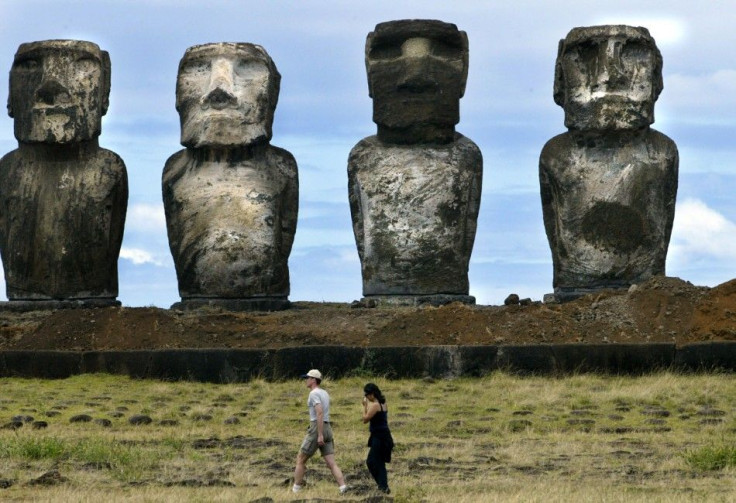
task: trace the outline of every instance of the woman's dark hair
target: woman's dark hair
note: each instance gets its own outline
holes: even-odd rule
[[[380,404],[384,404],[386,402],[385,398],[376,384],[372,383],[367,383],[364,387],[364,395],[372,394],[377,400]]]

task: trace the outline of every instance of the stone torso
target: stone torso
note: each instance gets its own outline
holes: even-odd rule
[[[181,298],[245,298],[263,296],[286,296],[289,292],[289,276],[287,263],[295,232],[298,202],[297,166],[291,154],[279,148],[266,145],[254,150],[252,155],[236,159],[217,159],[215,153],[199,159],[192,149],[182,150],[167,160],[163,175],[163,194],[170,247],[176,267]]]
[[[118,293],[117,262],[123,234],[128,192],[126,171],[122,160],[113,152],[102,149],[82,158],[48,160],[34,154],[31,147],[26,153],[15,149],[0,160],[0,244],[9,300],[115,298]]]
[[[566,133],[553,138],[545,146],[540,157],[540,178],[544,221],[553,257],[555,290],[620,287],[640,282],[656,274],[664,274],[666,255],[674,217],[678,167],[678,153],[674,142],[661,133],[648,128],[642,131],[614,134],[596,139],[590,135]]]
[[[362,140],[351,151],[348,162],[349,194],[354,230],[362,267],[364,295],[426,295],[443,293],[468,295],[468,265],[475,236],[481,189],[482,161],[480,149],[470,140],[458,134],[453,142],[442,145],[393,145],[383,143],[375,135]]]

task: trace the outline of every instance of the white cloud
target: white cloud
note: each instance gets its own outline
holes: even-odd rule
[[[676,267],[685,267],[690,263],[705,261],[710,262],[724,261],[727,267],[734,269],[733,265],[736,260],[736,224],[708,206],[702,201],[690,198],[677,205],[669,254],[668,263]]]
[[[163,204],[135,203],[128,208],[126,220],[126,229],[131,230],[145,232],[161,232],[166,233],[166,224]]]
[[[128,260],[136,265],[152,264],[158,266],[163,266],[165,265],[163,261],[155,257],[155,255],[145,250],[138,248],[132,248],[122,247],[120,253],[120,258]]]
[[[736,95],[734,91],[736,87],[736,69],[720,69],[710,73],[699,75],[673,74],[668,76],[665,85],[669,105],[677,107],[678,106],[691,107],[699,112],[714,111],[721,113],[726,112],[729,116],[733,116],[730,106],[736,104]]]
[[[605,18],[600,21],[600,24],[624,24],[632,26],[639,26],[647,28],[659,47],[678,44],[686,39],[687,32],[685,23],[681,19],[671,18],[647,17],[632,16],[624,14],[618,16]]]

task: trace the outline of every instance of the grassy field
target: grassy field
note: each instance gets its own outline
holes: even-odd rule
[[[217,385],[204,383],[143,381],[104,375],[85,375],[63,380],[0,379],[0,501],[177,501],[381,501],[365,468],[367,429],[360,421],[362,386],[368,379],[378,383],[389,400],[391,425],[397,445],[389,471],[393,502],[562,501],[736,501],[736,376],[725,374],[697,375],[658,374],[637,378],[582,375],[564,378],[518,377],[497,373],[484,378],[445,380],[396,380],[353,378],[323,382],[333,398],[332,410],[338,461],[353,491],[342,497],[319,456],[309,462],[306,488],[296,496],[289,491],[296,451],[306,428],[306,389],[301,381]],[[150,424],[130,424],[136,415],[150,417]]]

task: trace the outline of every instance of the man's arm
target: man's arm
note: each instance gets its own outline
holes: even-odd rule
[[[317,418],[318,445],[320,446],[324,445],[323,428],[323,409],[321,403],[318,403],[314,406]]]

